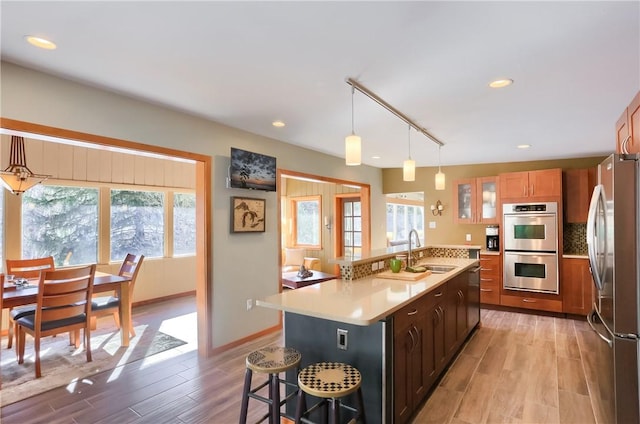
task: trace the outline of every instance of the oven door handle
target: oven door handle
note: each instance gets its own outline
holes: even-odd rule
[[[557,253],[553,252],[554,253],[548,252],[540,252],[522,251],[506,250],[504,255],[508,255],[529,256],[557,256]]]

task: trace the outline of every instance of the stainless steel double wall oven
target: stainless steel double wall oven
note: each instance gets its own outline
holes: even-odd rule
[[[505,289],[559,294],[558,262],[558,247],[557,202],[552,202],[540,203],[503,204],[504,272],[503,284]]]

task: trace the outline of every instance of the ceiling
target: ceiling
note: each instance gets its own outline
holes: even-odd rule
[[[142,1],[99,2],[5,1],[0,2],[2,60],[190,113],[227,125],[339,157],[344,157],[344,137],[351,132],[351,88],[344,80],[354,78],[443,142],[441,165],[540,160],[604,155],[614,150],[614,123],[640,86],[640,1],[502,2],[308,2],[213,2],[164,2]],[[357,90],[353,98],[355,132],[362,137],[363,163],[380,168],[401,167],[410,151],[418,166],[435,166],[438,162],[438,146]],[[59,48],[48,52],[25,43],[25,34],[50,38]],[[512,78],[515,84],[503,89],[490,89],[487,83],[497,78]],[[271,126],[274,119],[286,122],[284,129]],[[517,144],[531,144],[528,150],[516,149]]]

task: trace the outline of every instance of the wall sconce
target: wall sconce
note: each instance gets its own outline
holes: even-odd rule
[[[329,217],[328,216],[324,216],[324,225],[327,230],[330,230],[331,228],[331,221]]]
[[[444,209],[444,208],[440,200],[438,200],[434,206],[433,203],[430,207],[431,210],[433,215],[436,216],[441,216]]]

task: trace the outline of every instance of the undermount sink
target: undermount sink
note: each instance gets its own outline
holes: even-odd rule
[[[448,265],[438,265],[423,264],[419,265],[422,266],[431,271],[432,274],[443,274],[453,270],[457,268],[456,266]]]

